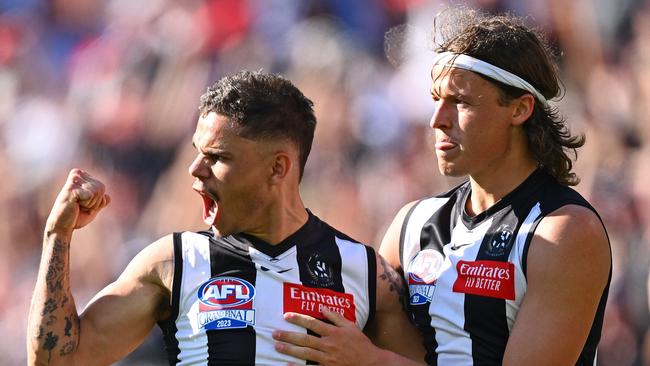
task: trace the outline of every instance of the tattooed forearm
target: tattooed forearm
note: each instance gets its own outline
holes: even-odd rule
[[[66,323],[64,331],[65,332],[64,335],[70,337],[71,335],[70,331],[72,328],[72,322],[69,317],[65,317]]]
[[[383,257],[380,257],[381,264],[383,268],[383,273],[378,277],[381,279],[388,282],[390,291],[396,292],[403,307],[406,311],[407,298],[408,298],[405,285],[405,279],[401,276],[387,263]]]
[[[45,302],[41,315],[44,316],[53,312],[58,308],[58,305],[56,300],[52,298],[48,298]]]
[[[76,342],[74,341],[69,341],[62,346],[60,352],[60,356],[64,356],[68,355],[72,353],[76,347]]]
[[[51,354],[53,349],[57,346],[58,340],[59,337],[52,332],[48,332],[46,335],[45,340],[43,344],[43,349],[44,349],[49,352],[48,353],[48,364],[51,360]]]
[[[28,351],[33,362],[37,364],[52,364],[56,358],[67,356],[74,352],[78,344],[79,326],[79,320],[73,298],[70,292],[69,281],[69,244],[57,238],[51,239],[46,235],[40,269],[30,309],[29,320],[29,328]]]

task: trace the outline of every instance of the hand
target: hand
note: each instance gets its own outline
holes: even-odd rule
[[[96,216],[100,210],[107,206],[110,202],[110,196],[105,193],[105,187],[103,183],[96,179],[86,172],[79,169],[74,169],[69,172],[68,178],[62,189],[58,195],[46,223],[46,233],[51,233],[53,232],[70,236],[73,230],[83,227],[92,221]]]
[[[286,313],[284,317],[289,322],[300,326],[319,334],[320,338],[309,334],[277,330],[273,332],[273,339],[283,342],[276,343],[275,349],[279,352],[305,360],[312,360],[323,366],[355,365],[359,366],[364,365],[381,364],[381,355],[384,351],[375,346],[371,342],[354,323],[346,319],[341,315],[324,307],[323,314],[333,325],[328,324],[312,317],[296,313]]]

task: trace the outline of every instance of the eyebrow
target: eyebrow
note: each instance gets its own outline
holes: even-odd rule
[[[444,93],[446,97],[451,98],[464,99],[468,99],[471,97],[470,96],[460,93],[456,91],[449,91],[451,92]],[[432,89],[429,90],[431,96],[436,97],[442,98],[444,97],[437,92],[439,91]]]

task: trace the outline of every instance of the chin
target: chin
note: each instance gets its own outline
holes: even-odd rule
[[[439,169],[439,171],[443,176],[452,177],[461,177],[467,175],[467,173],[458,168],[455,164],[451,163],[444,163],[438,165]]]

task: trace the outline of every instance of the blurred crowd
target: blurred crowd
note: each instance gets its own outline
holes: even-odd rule
[[[281,73],[293,81],[314,102],[319,125],[301,189],[307,205],[315,214],[356,238],[376,247],[387,225],[399,208],[408,201],[442,192],[460,181],[441,177],[437,170],[428,123],[434,109],[427,90],[435,36],[432,27],[435,14],[452,4],[446,0],[0,0],[0,178],[0,324],[2,365],[25,365],[26,317],[40,257],[43,222],[70,168],[80,167],[103,179],[114,201],[91,225],[75,234],[71,259],[72,289],[80,310],[100,288],[115,279],[135,253],[153,240],[172,231],[204,229],[198,196],[192,190],[187,168],[195,153],[191,145],[199,97],[219,77],[244,69]],[[650,365],[650,344],[648,300],[648,270],[650,263],[650,54],[650,5],[642,0],[476,0],[463,3],[490,13],[513,12],[545,32],[557,52],[566,92],[557,103],[574,133],[586,133],[587,141],[574,167],[583,181],[576,187],[601,213],[611,238],[614,267],[610,294],[597,365]],[[119,365],[165,365],[160,332],[155,328],[147,342]]]

